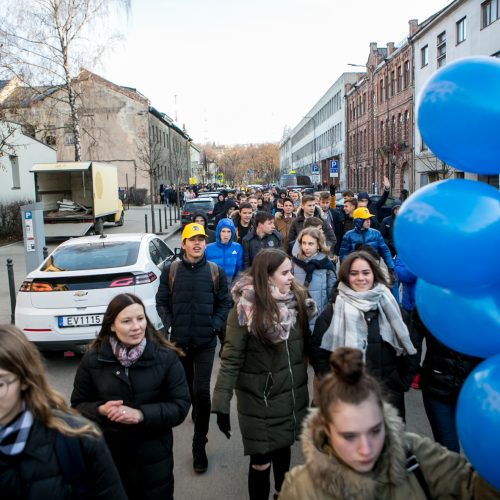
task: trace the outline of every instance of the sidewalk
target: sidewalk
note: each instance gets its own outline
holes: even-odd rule
[[[7,268],[7,258],[13,259],[14,280],[16,293],[20,286],[26,275],[26,268],[24,247],[24,243],[21,241],[3,246],[0,246],[0,324],[10,323],[11,317],[11,309]],[[147,213],[148,219],[148,229],[150,233],[152,229],[151,222],[151,207],[149,205],[141,207],[130,206],[130,210],[125,210],[125,221],[123,227],[117,227],[109,225],[105,225],[104,230],[104,234],[131,233],[141,233],[145,232],[145,216]],[[180,221],[170,223],[169,211],[167,206],[168,228],[165,229],[164,218],[164,205],[155,205],[155,220],[157,235],[166,240],[180,230]],[[45,242],[50,254],[63,240]],[[162,232],[159,234],[158,213],[158,208],[161,208],[162,214]],[[171,216],[174,218],[173,211]]]

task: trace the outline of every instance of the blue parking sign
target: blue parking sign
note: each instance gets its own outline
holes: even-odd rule
[[[314,174],[319,174],[319,167],[318,163],[313,163],[311,167],[311,173]]]

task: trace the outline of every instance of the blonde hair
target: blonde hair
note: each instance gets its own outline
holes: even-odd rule
[[[25,389],[22,389],[22,395],[27,407],[36,419],[42,423],[45,427],[53,429],[65,435],[74,436],[85,434],[98,437],[102,435],[95,425],[83,418],[75,411],[70,408],[61,394],[50,387],[46,379],[44,366],[41,355],[35,346],[14,326],[6,325],[0,325],[0,368],[10,372],[18,377]],[[78,426],[73,428],[64,418],[63,414],[69,414]]]
[[[299,250],[298,257],[304,260],[305,256],[302,251],[302,240],[303,236],[309,236],[317,240],[318,246],[318,251],[323,254],[328,255],[330,248],[326,244],[325,238],[323,233],[320,229],[310,226],[303,229],[299,234],[297,239],[299,243]]]

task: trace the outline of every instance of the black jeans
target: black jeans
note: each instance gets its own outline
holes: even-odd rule
[[[180,358],[185,371],[194,412],[194,441],[206,442],[206,437],[208,433],[211,409],[210,382],[215,352],[215,347],[205,348],[188,347],[184,349],[187,356]]]
[[[251,465],[261,465],[272,464],[273,473],[274,475],[275,491],[279,493],[286,473],[290,470],[291,452],[290,446],[264,454],[258,454],[250,455],[250,460],[248,484],[250,500],[268,500],[270,489],[270,467],[262,471],[255,470]]]
[[[425,409],[432,431],[435,441],[446,447],[450,450],[460,453],[460,445],[455,420],[456,408],[456,404],[446,403],[430,398],[423,394],[423,400]]]

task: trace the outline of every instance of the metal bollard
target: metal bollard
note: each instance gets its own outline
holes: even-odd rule
[[[13,265],[13,260],[9,258],[7,260],[7,270],[9,287],[11,307],[11,324],[14,324],[15,320],[16,295],[15,288],[14,278]]]
[[[45,245],[43,248],[43,258],[46,259],[47,259],[48,255],[48,249]]]
[[[159,232],[161,235],[162,231],[162,219],[161,208],[158,209],[159,217]]]
[[[145,232],[148,233],[148,216],[149,215],[145,214]]]
[[[167,213],[166,206],[164,206],[164,216],[165,226],[165,230],[169,229],[168,228],[168,224]]]
[[[171,227],[173,223],[172,214],[172,205],[169,206],[170,222]]]

